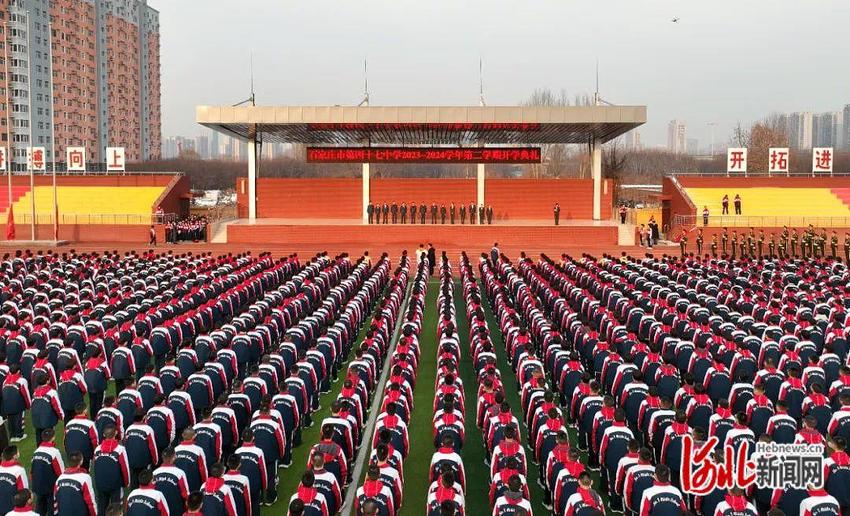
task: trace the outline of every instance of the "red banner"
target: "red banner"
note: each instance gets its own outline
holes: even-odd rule
[[[13,210],[13,206],[10,205],[8,213],[7,221],[6,238],[8,240],[15,240],[15,226]]]
[[[350,148],[307,147],[307,162],[318,163],[464,163],[499,163],[503,164],[518,163],[541,163],[540,147],[458,148],[417,147],[410,148],[398,147],[364,147]]]

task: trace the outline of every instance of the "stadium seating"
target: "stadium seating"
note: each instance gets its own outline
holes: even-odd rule
[[[736,193],[742,197],[742,217],[764,217],[766,221],[744,222],[745,225],[780,227],[784,225],[800,225],[804,216],[808,219],[824,219],[816,222],[818,226],[832,226],[828,218],[850,218],[850,206],[846,203],[850,196],[850,189],[810,188],[781,187],[727,188],[686,187],[685,191],[696,209],[697,218],[701,217],[703,208],[707,206],[713,219],[708,224],[714,226],[735,225],[734,212],[732,199]],[[722,214],[722,197],[727,194],[730,199],[729,209],[733,216],[721,218],[715,218]],[[842,227],[847,225],[846,220],[836,221],[835,225]]]
[[[117,187],[95,186],[58,186],[57,193],[60,217],[69,223],[94,224],[146,224],[154,210],[154,204],[166,188],[161,186]],[[37,217],[52,217],[53,209],[53,191],[51,186],[36,186],[33,192],[25,187],[14,187],[22,189],[22,193],[13,204],[17,221],[31,212],[31,200],[34,195]],[[122,217],[118,215],[126,215],[130,217]]]

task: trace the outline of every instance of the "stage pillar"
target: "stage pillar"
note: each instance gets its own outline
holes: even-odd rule
[[[370,201],[370,167],[369,163],[362,163],[362,221],[364,224],[368,224],[368,205]]]
[[[477,206],[485,205],[485,166],[482,162],[477,165]]]
[[[257,216],[256,203],[257,199],[256,195],[257,177],[257,143],[255,137],[249,137],[247,142],[248,162],[248,217],[251,222],[255,221]]]
[[[600,143],[595,138],[591,144],[590,153],[591,171],[593,182],[593,220],[601,220],[602,216],[601,211],[602,183],[602,148]]]

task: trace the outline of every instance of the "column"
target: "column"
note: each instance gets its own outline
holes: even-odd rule
[[[485,205],[485,166],[482,162],[477,165],[477,205]]]
[[[591,145],[591,172],[593,180],[593,220],[601,220],[602,175],[602,148],[600,143],[594,140]]]
[[[363,224],[368,224],[368,214],[367,210],[370,199],[370,167],[369,163],[362,163],[362,220]]]
[[[257,162],[257,154],[256,150],[257,144],[255,137],[249,137],[247,144],[248,160],[248,217],[250,222],[255,222],[257,213],[256,204]]]

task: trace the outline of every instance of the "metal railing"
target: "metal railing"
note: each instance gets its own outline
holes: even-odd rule
[[[735,215],[709,215],[707,226],[714,227],[806,227],[810,225],[817,227],[850,227],[850,217],[823,217],[801,216],[757,216]],[[703,216],[693,215],[683,215],[679,214],[673,216],[672,226],[705,226]]]
[[[143,225],[164,224],[176,221],[176,214],[172,213],[154,214],[117,214],[95,213],[89,214],[67,213],[60,213],[58,219],[60,225],[95,225],[104,224],[127,225]],[[35,224],[53,225],[54,221],[53,215],[49,213],[35,213]],[[14,215],[15,225],[22,225],[31,224],[33,220],[31,213],[16,213]]]
[[[721,177],[744,178],[753,177],[766,178],[771,177],[775,178],[794,177],[824,178],[829,177],[846,177],[850,176],[850,171],[835,171],[831,173],[821,173],[813,174],[810,172],[769,173],[765,172],[749,172],[745,174],[740,172],[732,173],[728,173],[724,171],[677,171],[665,175],[672,176],[701,177]]]
[[[112,171],[106,172],[105,166],[90,169],[86,171],[71,171],[65,170],[64,164],[58,162],[56,172],[57,176],[124,176],[144,176],[167,175],[183,176],[184,172],[174,171]],[[11,174],[14,176],[28,176],[29,172],[24,165],[16,164],[12,164]],[[33,176],[51,176],[52,172],[51,163],[46,163],[47,171],[34,171]],[[0,172],[0,175],[5,176],[10,172]]]

